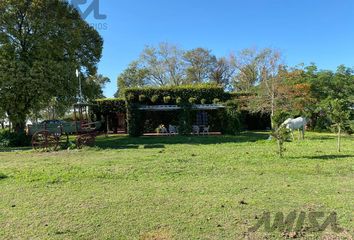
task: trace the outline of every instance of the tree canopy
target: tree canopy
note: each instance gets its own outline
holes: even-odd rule
[[[81,69],[83,79],[96,75],[97,65],[101,57],[103,41],[98,32],[82,19],[77,10],[65,1],[57,0],[48,1],[42,0],[35,1],[31,0],[1,0],[0,6],[0,107],[4,109],[18,131],[23,129],[26,118],[30,113],[38,111],[48,104],[54,98],[64,106],[68,106],[76,101],[78,89],[78,81],[74,70]],[[88,89],[97,88],[98,85],[88,81],[83,81],[83,88]],[[93,91],[84,91],[88,93]]]

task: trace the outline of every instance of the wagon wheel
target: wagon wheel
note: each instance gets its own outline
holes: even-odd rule
[[[60,147],[62,149],[67,149],[69,146],[69,134],[65,133],[63,134],[59,134],[61,135],[57,136],[58,140],[58,147]]]
[[[35,150],[44,150],[53,151],[57,149],[58,145],[58,138],[53,134],[48,131],[40,131],[36,133],[35,133],[32,138],[32,145]]]
[[[96,135],[95,133],[89,133],[87,134],[83,134],[78,136],[76,141],[77,145],[78,148],[82,148],[84,146],[93,146],[95,145],[95,141]]]

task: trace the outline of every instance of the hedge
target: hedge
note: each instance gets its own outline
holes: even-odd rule
[[[122,113],[126,113],[126,102],[124,99],[118,98],[109,98],[105,99],[100,99],[96,100],[96,102],[98,106],[98,111],[104,114],[105,115],[112,113],[116,113],[117,112]]]
[[[168,87],[156,87],[134,88],[130,88],[126,89],[125,94],[128,104],[158,104],[156,105],[165,104],[188,104],[191,98],[195,99],[195,101],[199,103],[203,99],[206,104],[212,104],[214,99],[220,99],[221,101],[225,101],[230,97],[225,93],[223,88],[215,85],[201,84],[203,85],[188,85]]]

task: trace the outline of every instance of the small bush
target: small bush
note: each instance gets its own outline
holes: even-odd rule
[[[164,103],[167,104],[171,101],[171,97],[169,96],[165,96],[163,99]]]
[[[220,103],[220,99],[216,98],[214,99],[213,100],[214,105],[215,104],[219,104]]]
[[[195,104],[197,100],[196,98],[192,97],[190,98],[189,99],[189,103],[191,104]]]
[[[278,152],[279,157],[283,158],[285,150],[284,143],[289,140],[290,134],[290,130],[283,126],[281,126],[273,130],[272,131],[271,136],[277,140],[278,149],[277,153]]]
[[[31,138],[24,133],[17,133],[11,132],[7,130],[7,131],[0,132],[0,147],[20,147],[29,146]]]
[[[151,102],[153,103],[157,103],[159,99],[159,96],[157,95],[153,95],[151,98]]]
[[[181,97],[177,97],[176,102],[176,104],[181,104],[182,102],[182,98]]]
[[[134,101],[135,99],[135,98],[134,94],[130,93],[128,95],[127,93],[126,99],[129,101]]]
[[[146,96],[142,94],[140,95],[139,96],[139,102],[145,102],[146,98]]]
[[[207,100],[204,98],[202,99],[201,100],[201,104],[206,104]]]

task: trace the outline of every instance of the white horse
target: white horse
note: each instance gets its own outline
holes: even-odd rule
[[[293,118],[289,118],[280,126],[284,126],[291,131],[292,137],[294,141],[294,136],[293,131],[295,130],[299,130],[299,140],[301,135],[301,138],[304,139],[305,132],[305,128],[307,123],[307,121],[305,117],[297,117],[299,118],[291,119]],[[301,129],[301,133],[300,132]]]

